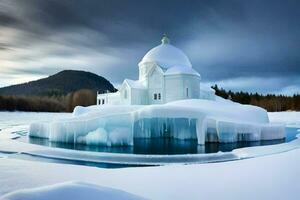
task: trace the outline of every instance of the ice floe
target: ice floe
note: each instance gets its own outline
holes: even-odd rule
[[[74,108],[73,116],[65,119],[54,120],[49,122],[35,123],[31,123],[29,135],[34,137],[49,138],[50,141],[70,143],[83,143],[89,145],[105,145],[109,146],[124,145],[133,145],[133,138],[149,138],[166,137],[180,139],[197,139],[199,144],[203,144],[206,142],[222,142],[224,143],[242,141],[255,141],[262,140],[281,139],[285,137],[284,124],[274,124],[269,122],[268,115],[264,109],[255,106],[243,105],[217,97],[216,101],[199,99],[181,100],[159,105],[132,106],[116,105],[81,107]]]

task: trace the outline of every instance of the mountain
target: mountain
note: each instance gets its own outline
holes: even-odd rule
[[[82,89],[90,89],[96,91],[102,92],[106,92],[107,90],[112,91],[116,91],[113,85],[105,78],[89,72],[81,71],[69,70],[65,70],[60,72],[49,77],[21,84],[0,88],[0,95],[14,95],[41,96],[64,95],[70,92],[73,92]]]

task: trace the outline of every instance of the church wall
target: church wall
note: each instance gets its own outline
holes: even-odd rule
[[[107,96],[107,104],[113,105],[117,105],[120,104],[120,93],[117,94],[113,93],[109,93]]]
[[[162,72],[161,73],[157,67],[149,76],[148,79],[148,103],[151,104],[160,104],[164,102],[164,80]]]
[[[120,91],[120,100],[121,104],[128,105],[132,104],[131,103],[131,95],[132,97],[131,91],[128,85],[126,84],[124,84]]]
[[[168,102],[176,100],[182,99],[183,94],[183,89],[182,84],[183,86],[183,80],[182,82],[181,76],[175,75],[171,76],[166,76],[165,79],[165,102]]]
[[[191,75],[183,75],[183,80],[184,90],[183,88],[184,97],[190,99],[196,99],[200,98],[200,77]],[[188,92],[187,90],[188,88]]]
[[[145,74],[146,76],[147,70],[147,65],[144,64],[144,65],[139,66],[139,80],[143,80],[146,78]]]
[[[97,94],[97,105],[104,105],[108,104],[113,105],[117,105],[121,103],[120,100],[120,93],[118,92],[114,92],[116,93],[111,93]]]
[[[200,77],[192,75],[186,75],[181,74],[177,75],[171,75],[165,76],[165,102],[170,102],[172,101],[184,99],[199,98],[200,92]]]
[[[144,105],[148,104],[148,98],[147,91],[145,90],[132,88],[131,91],[131,104],[134,105]]]

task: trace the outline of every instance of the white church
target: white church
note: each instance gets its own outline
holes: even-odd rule
[[[214,90],[209,88],[202,88],[200,85],[201,75],[193,68],[189,59],[181,50],[170,44],[169,38],[165,35],[161,40],[161,44],[153,48],[147,52],[138,65],[139,67],[139,80],[135,80],[125,79],[117,92],[113,93],[97,94],[97,105],[102,105],[106,104],[115,105],[141,105],[162,104],[177,100],[190,99],[209,99],[214,100],[215,97]]]
[[[197,139],[198,144],[202,145],[208,142],[230,143],[240,141],[255,141],[281,139],[285,138],[285,125],[270,123],[266,110],[256,106],[244,105],[216,96],[213,89],[205,89],[200,83],[201,78],[199,73],[193,69],[190,60],[181,50],[171,45],[169,39],[164,35],[161,44],[148,51],[139,64],[139,80],[133,80],[125,79],[118,91],[114,93],[97,94],[97,105],[87,107],[77,106],[73,112],[73,117],[62,121],[58,120],[48,123],[41,123],[31,124],[29,136],[47,138],[54,142],[77,143],[89,145],[100,145],[113,146],[134,145],[134,138],[171,138],[184,140]]]

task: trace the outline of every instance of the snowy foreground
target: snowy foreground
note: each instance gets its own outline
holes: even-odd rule
[[[0,153],[0,196],[7,199],[95,199],[96,195],[100,199],[137,199],[141,198],[152,199],[270,199],[300,199],[300,185],[299,181],[300,149],[289,149],[285,152],[264,156],[227,162],[185,165],[178,164],[155,167],[142,167],[115,169],[104,169],[84,166],[64,164],[46,163],[34,161],[29,161],[10,158],[8,154]],[[270,121],[284,122],[295,127],[300,127],[300,112],[269,113]],[[9,129],[3,128],[11,125],[1,117],[0,121],[0,148],[3,153],[8,147],[10,151],[19,148],[17,142],[13,146],[5,144],[5,140],[10,141],[5,137],[1,137]],[[17,123],[12,119],[12,127],[17,126],[16,130],[21,128],[28,129],[28,122],[42,117],[36,114],[15,113],[24,117],[23,122]],[[68,116],[68,114],[48,114],[48,117],[58,117],[62,115]],[[259,152],[262,147],[248,148],[253,152]],[[0,113],[1,116],[9,117],[14,114]]]
[[[64,119],[54,120],[45,123],[33,123],[30,127],[30,136],[46,138],[53,142],[74,143],[82,143],[88,145],[119,146],[126,145],[124,146],[133,145],[134,138],[158,138],[167,137],[179,139],[197,139],[198,144],[205,144],[205,142],[213,142],[230,143],[240,141],[254,141],[280,139],[285,138],[285,132],[284,125],[279,123],[270,123],[268,117],[266,110],[259,107],[248,105],[244,105],[227,100],[217,96],[215,100],[195,99],[181,100],[159,105],[107,105],[84,107],[77,107],[74,109],[73,116]]]
[[[192,165],[186,165],[155,167],[115,169],[102,169],[90,167],[61,164],[54,164],[8,159],[3,158],[0,162],[0,185],[1,183],[0,193],[2,194],[15,191],[26,188],[30,188],[77,180],[98,185],[122,190],[143,197],[151,199],[249,199],[299,199],[300,182],[299,182],[300,150],[294,150],[285,153],[263,157],[237,161],[219,163]],[[34,199],[35,195],[39,195],[39,190],[32,190],[30,199]],[[71,195],[74,191],[70,189],[65,191],[66,193],[60,197],[65,200],[64,195]],[[109,199],[108,196],[101,195],[98,191],[99,199]],[[89,197],[92,193],[84,193]],[[76,187],[72,188],[76,191]]]
[[[32,189],[27,189],[21,190],[2,196],[2,199],[13,200],[33,200],[66,199],[76,200],[83,199],[95,200],[104,199],[117,200],[122,199],[137,200],[142,198],[128,193],[120,190],[113,189],[85,183],[77,182],[64,182],[66,183],[61,183],[48,186],[40,187]]]

